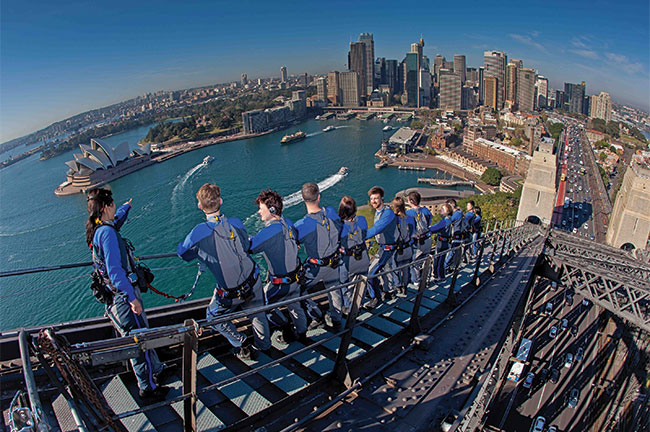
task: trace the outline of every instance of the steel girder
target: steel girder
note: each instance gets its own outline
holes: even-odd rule
[[[644,262],[635,260],[621,250],[605,248],[598,244],[584,245],[585,241],[576,241],[570,236],[549,235],[543,254],[558,271],[562,282],[593,302],[650,333],[650,268]]]

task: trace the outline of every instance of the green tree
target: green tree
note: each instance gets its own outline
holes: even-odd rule
[[[410,127],[413,129],[421,129],[424,127],[423,123],[419,120],[412,120],[410,124]]]
[[[610,145],[609,144],[606,140],[600,140],[595,143],[595,148],[599,150],[606,148]]]
[[[618,138],[620,135],[620,130],[619,123],[614,121],[609,121],[611,122],[607,122],[607,124],[605,128],[605,133]]]
[[[495,186],[499,185],[503,175],[498,169],[490,167],[485,170],[481,177],[481,180],[490,185]]]
[[[550,133],[553,138],[557,141],[561,133],[564,128],[564,124],[563,123],[555,122],[556,123],[551,123],[548,127]]]
[[[618,149],[613,145],[612,144],[609,148],[611,152],[616,153],[618,152]]]
[[[522,146],[525,143],[519,138],[515,137],[510,141],[510,145],[518,147]]]
[[[598,157],[599,157],[600,162],[601,161],[605,161],[607,158],[607,154],[604,152],[600,152]]]

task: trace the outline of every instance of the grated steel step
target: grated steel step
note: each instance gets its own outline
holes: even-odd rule
[[[310,384],[280,364],[277,364],[268,368],[257,372],[262,376],[282,390],[288,395],[293,394]],[[259,353],[257,361],[243,360],[243,362],[251,368],[254,368],[271,362],[273,360],[263,353]]]
[[[119,414],[140,408],[140,407],[124,384],[119,376],[115,376],[100,387],[101,390],[108,404],[115,413]],[[144,413],[140,413],[120,420],[127,430],[141,432],[152,431],[156,430]]]
[[[52,407],[57,421],[61,431],[66,432],[77,431],[78,429],[69,406],[65,398],[62,394],[58,394],[52,401]]]
[[[295,360],[311,370],[321,376],[325,375],[332,371],[335,362],[328,358],[322,353],[313,350],[309,350],[298,354],[293,358]],[[278,344],[274,338],[273,340],[273,346],[286,354],[294,353],[305,346],[297,343],[293,343],[287,346]],[[313,339],[319,335],[322,329],[317,329],[308,332],[308,336]]]
[[[200,397],[196,404],[196,415],[197,429],[201,431],[217,431],[225,428],[225,425],[202,401]],[[169,399],[182,395],[182,381],[174,375],[166,385],[170,387],[171,389],[167,397]],[[184,413],[184,406],[182,400],[171,405],[172,407],[180,417],[182,420]]]
[[[219,388],[219,391],[224,394],[227,398],[249,416],[269,407],[271,403],[247,384],[242,381],[236,381]],[[209,353],[206,353],[199,359],[197,367],[199,372],[212,383],[216,383],[235,376],[230,370]]]

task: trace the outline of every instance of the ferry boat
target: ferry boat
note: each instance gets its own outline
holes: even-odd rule
[[[341,167],[337,174],[344,176],[348,174],[349,173],[349,169],[347,167],[343,166],[344,167]]]
[[[332,125],[328,126],[321,131],[325,132],[328,132],[336,129],[336,127]]]
[[[205,166],[209,165],[210,163],[214,161],[214,157],[213,157],[209,155],[205,157],[202,162],[202,165]]]
[[[281,144],[284,144],[289,143],[295,141],[301,140],[305,138],[306,138],[306,134],[302,131],[299,131],[295,133],[290,135],[285,135],[281,140]]]
[[[384,127],[383,130],[385,132],[393,130],[393,127],[389,125],[388,125]]]

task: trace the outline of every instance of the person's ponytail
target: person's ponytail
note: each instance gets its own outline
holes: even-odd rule
[[[95,232],[100,223],[104,207],[111,204],[113,202],[112,193],[109,189],[101,188],[90,191],[87,197],[87,204],[88,218],[85,225],[86,229],[86,241],[89,247],[92,243]]]

